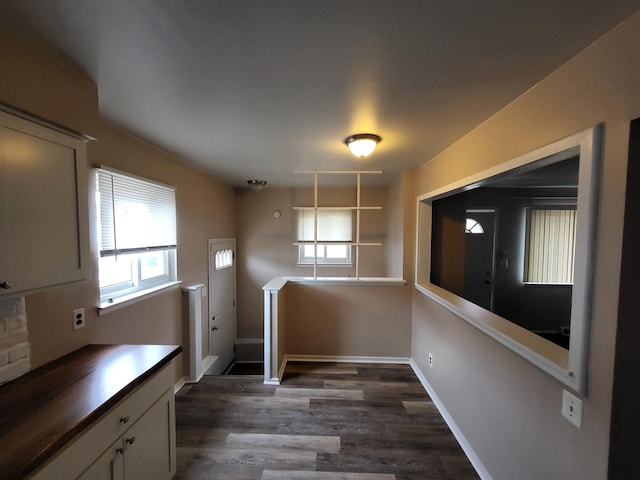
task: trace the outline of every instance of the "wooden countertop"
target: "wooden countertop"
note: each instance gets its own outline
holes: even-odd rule
[[[87,345],[0,387],[0,479],[16,480],[25,478],[132,391],[168,363],[182,351],[182,347],[173,345]]]

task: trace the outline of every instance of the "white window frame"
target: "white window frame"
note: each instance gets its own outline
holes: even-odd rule
[[[307,244],[299,245],[298,254],[298,264],[303,265],[313,265],[315,260],[319,266],[320,265],[352,266],[352,247],[350,244],[342,243],[318,243],[315,247],[314,244]],[[342,257],[328,257],[328,251],[330,246],[344,246],[346,251],[346,255]],[[309,250],[317,247],[316,254],[305,255]]]
[[[144,291],[168,284],[176,280],[175,264],[176,250],[159,250],[158,253],[162,254],[162,261],[164,266],[162,275],[158,275],[145,279],[142,278],[142,264],[144,253],[137,253],[126,255],[121,255],[117,258],[124,260],[131,259],[131,280],[102,287],[100,287],[100,303],[113,303],[117,298],[132,295],[139,291]],[[99,264],[105,259],[110,257],[100,257]]]
[[[129,280],[100,287],[100,309],[105,309],[131,301],[178,284],[177,277],[177,246],[175,188],[116,170],[102,166],[95,170],[96,178],[96,202],[98,217],[97,225],[99,244],[98,268],[110,258],[125,262],[125,269],[130,261],[131,274]],[[115,189],[101,195],[101,188],[107,191],[110,178],[122,180],[131,184],[131,192],[135,194],[141,189],[148,189],[147,198],[141,199],[135,205],[143,205],[147,209],[159,208],[154,203],[154,194],[167,197],[163,201],[166,211],[163,215],[166,220],[154,217],[151,221],[155,225],[163,223],[162,228],[168,223],[168,235],[155,236],[133,244],[128,239],[126,245],[119,245],[116,233],[118,213],[117,202],[113,198],[121,199]],[[143,261],[153,253],[157,253],[163,266],[161,274],[143,279]],[[129,193],[124,189],[125,196]],[[105,210],[107,215],[101,215]]]
[[[314,209],[304,209],[298,210],[298,265],[319,265],[352,266],[353,214],[351,209],[341,209],[337,208],[328,210]],[[332,217],[345,217],[337,220],[338,227],[330,232],[323,230],[323,217]],[[327,256],[330,246],[345,246],[345,256],[335,257]],[[318,230],[316,235],[315,227],[316,221]],[[309,254],[310,249],[313,253]]]
[[[595,245],[599,198],[600,169],[602,149],[603,125],[599,124],[561,140],[422,194],[416,198],[416,220],[415,287],[418,292],[443,306],[455,315],[469,323],[562,383],[582,395],[587,395],[587,380],[590,337],[589,333],[592,314]],[[432,202],[445,196],[466,190],[471,186],[481,184],[487,180],[517,169],[523,171],[571,158],[579,156],[579,185],[577,202],[578,228],[571,313],[571,339],[569,352],[545,340],[534,333],[513,329],[512,324],[498,315],[475,306],[466,300],[431,283],[430,276],[432,228]]]

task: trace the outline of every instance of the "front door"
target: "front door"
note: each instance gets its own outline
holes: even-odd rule
[[[224,372],[233,361],[234,357],[235,327],[236,314],[235,299],[235,239],[209,239],[209,337],[210,355],[215,359],[212,365],[204,374],[218,375]]]

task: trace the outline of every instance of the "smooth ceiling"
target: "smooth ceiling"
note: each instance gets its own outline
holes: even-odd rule
[[[3,0],[0,6],[0,24],[46,42],[70,59],[98,85],[100,112],[105,118],[160,146],[185,158],[188,162],[237,186],[246,186],[247,178],[266,179],[271,187],[306,184],[308,178],[292,174],[296,170],[381,169],[386,173],[378,180],[388,182],[401,171],[418,167],[524,92],[639,8],[640,0],[501,0],[497,1],[315,0],[234,1],[176,0]],[[375,153],[365,161],[354,158],[341,141],[350,134],[363,132],[377,133],[384,138]]]

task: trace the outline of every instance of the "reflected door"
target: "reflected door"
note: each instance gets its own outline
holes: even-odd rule
[[[465,268],[463,297],[472,302],[488,310],[492,310],[493,304],[494,245],[495,221],[495,212],[491,210],[467,210],[467,216],[465,232]]]

